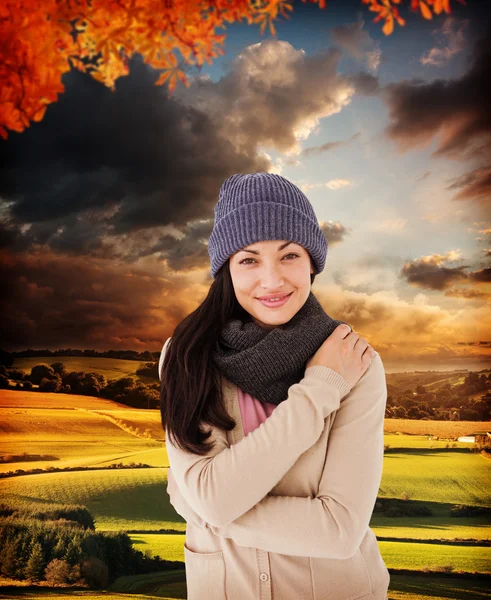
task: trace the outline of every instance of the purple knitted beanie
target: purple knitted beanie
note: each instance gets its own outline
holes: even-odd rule
[[[211,275],[214,279],[217,272],[230,256],[242,248],[255,242],[266,240],[286,240],[298,243],[310,253],[317,274],[324,269],[328,246],[326,238],[321,229],[311,203],[302,191],[290,181],[280,175],[266,172],[256,172],[248,174],[233,174],[222,183],[219,193],[219,198],[214,210],[215,218],[214,226],[208,242],[208,250],[211,266]]]

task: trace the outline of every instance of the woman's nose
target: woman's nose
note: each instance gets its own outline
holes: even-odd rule
[[[283,277],[280,271],[280,268],[274,265],[270,266],[265,266],[260,276],[261,286],[266,289],[276,289],[280,288],[283,284]]]

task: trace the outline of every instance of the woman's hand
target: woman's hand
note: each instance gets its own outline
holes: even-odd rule
[[[310,359],[306,362],[306,369],[311,366],[320,365],[328,367],[342,375],[352,389],[353,387],[367,369],[373,357],[376,353],[366,340],[351,330],[350,326],[346,324],[340,324],[324,342]]]

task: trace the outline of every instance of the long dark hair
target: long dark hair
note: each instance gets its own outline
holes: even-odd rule
[[[166,350],[161,370],[160,407],[162,426],[178,447],[199,455],[205,455],[213,448],[214,442],[206,442],[212,431],[202,431],[199,426],[201,421],[228,431],[234,428],[236,422],[227,412],[223,402],[221,375],[212,358],[219,334],[225,324],[231,319],[250,320],[250,316],[237,301],[227,260],[218,271],[206,297],[200,305],[177,325]],[[315,272],[310,275],[312,284],[317,276]]]

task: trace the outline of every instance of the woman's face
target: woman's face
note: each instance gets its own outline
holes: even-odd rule
[[[263,328],[270,329],[289,321],[305,303],[311,290],[310,275],[315,272],[309,253],[302,245],[284,240],[265,240],[244,247],[229,258],[229,266],[234,289],[238,302],[251,316],[254,322]],[[264,296],[281,297],[290,294],[288,300],[266,305],[258,299]]]

